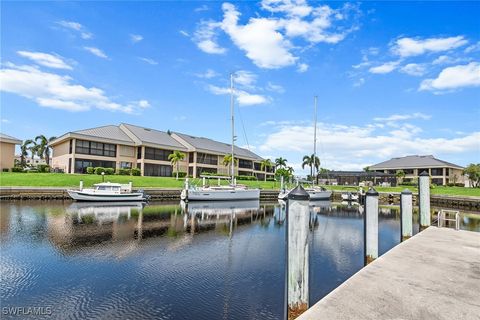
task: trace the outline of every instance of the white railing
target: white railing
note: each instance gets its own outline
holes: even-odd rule
[[[448,221],[455,221],[455,229],[459,231],[460,225],[460,216],[459,211],[443,209],[439,211],[438,216],[437,226],[440,227],[445,226],[445,222]]]

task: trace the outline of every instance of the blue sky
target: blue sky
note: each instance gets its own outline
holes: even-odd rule
[[[313,96],[318,95],[318,148],[323,167],[334,169],[358,169],[393,157],[414,154],[430,154],[461,165],[480,161],[480,28],[478,22],[480,7],[479,2],[366,2],[362,3],[285,1],[264,0],[260,2],[96,2],[92,3],[44,2],[1,2],[1,131],[22,139],[31,138],[41,133],[50,136],[58,136],[69,131],[124,122],[164,130],[178,131],[229,142],[229,73],[236,72],[237,101],[236,106],[238,145],[247,146],[262,156],[274,158],[282,155],[300,172],[301,157],[313,150]]]

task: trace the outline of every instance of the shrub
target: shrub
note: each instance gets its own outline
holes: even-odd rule
[[[237,175],[239,176],[234,177],[238,180],[255,181],[258,179],[254,176],[244,175]]]
[[[105,168],[101,167],[95,167],[94,172],[96,173],[94,174],[101,175],[102,172],[105,172]]]
[[[3,167],[2,172],[9,172],[9,169],[8,168],[4,168]]]
[[[184,172],[179,171],[178,173],[178,177],[181,178],[183,178],[187,176],[187,174],[188,173]],[[172,177],[176,177],[176,172],[172,172]]]
[[[464,184],[462,183],[448,183],[447,186],[450,187],[464,187]]]
[[[217,173],[209,172],[205,171],[203,171],[202,170],[201,175],[208,176],[215,176],[219,174]]]
[[[86,173],[89,174],[94,174],[95,172],[95,168],[93,167],[87,167],[86,169]]]
[[[108,175],[113,175],[115,173],[115,169],[111,168],[105,168],[105,174]]]
[[[131,170],[131,174],[134,176],[140,176],[141,174],[141,170],[138,168],[132,168]]]
[[[267,178],[266,181],[275,181],[275,178]]]
[[[131,174],[131,170],[129,169],[125,169],[121,168],[117,170],[117,174],[120,175],[129,175]]]
[[[14,167],[10,170],[13,172],[24,172],[24,169],[21,167]]]
[[[38,172],[42,173],[46,173],[50,172],[50,166],[49,166],[45,164],[41,164],[37,166],[37,168]]]

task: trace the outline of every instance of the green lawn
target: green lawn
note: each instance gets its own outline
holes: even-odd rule
[[[103,180],[100,175],[65,174],[45,173],[8,173],[2,172],[0,175],[0,186],[29,186],[36,187],[40,186],[61,187],[78,187],[80,179],[84,181],[84,186],[88,187]],[[142,187],[146,188],[150,187],[165,188],[179,188],[183,187],[184,179],[175,180],[175,178],[163,177],[150,177],[128,176],[110,175],[112,176],[105,176],[105,181],[121,183],[127,183],[131,180],[134,187]],[[480,188],[442,187],[437,187],[431,189],[432,194],[458,195],[465,196],[480,196]],[[252,187],[258,187],[264,189],[279,189],[279,182],[249,181],[238,181],[238,183],[245,184]],[[387,188],[377,187],[376,190],[380,192],[401,192],[405,186]],[[327,186],[327,188],[335,190],[342,190],[344,186]],[[192,183],[201,184],[201,179],[191,179]],[[211,178],[210,184],[215,185],[218,181]],[[416,193],[417,189],[413,187],[408,187],[412,192]],[[228,183],[223,180],[223,184]]]

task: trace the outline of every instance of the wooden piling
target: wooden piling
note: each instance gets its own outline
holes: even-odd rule
[[[430,226],[431,222],[430,203],[430,179],[429,174],[424,170],[419,176],[418,180],[419,194],[419,202],[420,224],[420,229],[422,230]]]
[[[413,197],[412,192],[408,189],[406,189],[401,192],[400,206],[401,222],[401,242],[409,238],[413,235],[412,221],[413,209],[413,203],[412,199]]]
[[[287,207],[287,272],[287,309],[287,319],[294,319],[308,309],[309,293],[309,255],[308,246],[309,224],[310,213],[309,204],[309,195],[299,184],[295,189],[290,192],[288,196]]]
[[[364,225],[365,251],[365,264],[367,264],[378,258],[378,203],[379,193],[372,187],[366,194],[365,204]]]

